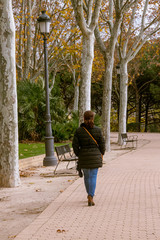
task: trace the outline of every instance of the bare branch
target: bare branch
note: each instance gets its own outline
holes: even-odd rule
[[[145,0],[145,5],[144,6],[142,18],[141,25],[141,30],[142,32],[145,26],[145,18],[148,5],[149,0]]]
[[[110,31],[112,31],[113,25],[113,0],[110,0],[109,3],[109,21]]]
[[[139,43],[141,40],[140,38],[139,41],[137,41],[129,51],[127,55],[128,60],[131,61],[136,55],[140,50],[146,41],[155,33],[160,30],[159,24],[157,28],[147,35],[146,36],[142,41],[140,45]]]
[[[92,16],[92,12],[93,0],[89,0],[88,2],[87,13],[87,26],[89,26],[91,22]]]
[[[105,56],[106,50],[106,48],[103,41],[102,40],[100,36],[100,34],[98,26],[95,28],[94,34],[95,32],[95,36],[99,47],[103,55]]]
[[[71,0],[73,8],[74,8],[75,17],[78,24],[82,32],[82,33],[86,35],[88,31],[86,24],[86,23],[83,13],[83,0]]]
[[[133,7],[130,23],[129,21],[129,25],[127,33],[125,37],[125,40],[123,44],[124,44],[123,47],[123,53],[124,55],[127,49],[128,44],[132,29],[133,22],[135,18],[135,14],[137,9],[138,1],[138,0],[133,1],[135,2],[134,9]]]
[[[95,28],[98,23],[99,14],[102,0],[96,0],[96,1],[93,14],[92,16],[92,20],[90,26],[89,27],[91,31],[94,31]]]

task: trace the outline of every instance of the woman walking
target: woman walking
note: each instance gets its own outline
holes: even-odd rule
[[[88,206],[94,206],[95,204],[93,200],[93,199],[95,192],[97,178],[98,168],[103,166],[102,165],[102,155],[104,155],[105,151],[105,144],[103,136],[100,128],[94,125],[94,113],[91,111],[86,111],[84,114],[84,123],[82,123],[80,127],[75,132],[72,144],[74,152],[78,158],[78,165],[79,169],[82,169],[84,176],[84,180],[86,191],[88,195]]]

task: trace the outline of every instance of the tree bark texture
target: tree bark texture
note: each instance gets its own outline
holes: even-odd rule
[[[79,108],[78,109],[79,103],[79,83],[77,83],[74,88],[74,101],[73,112],[77,112]]]
[[[110,152],[110,124],[111,106],[111,101],[112,83],[112,77],[113,61],[112,57],[108,57],[107,60],[109,61],[105,61],[105,71],[104,75],[103,92],[102,109],[102,129],[106,144],[106,148],[107,152]]]
[[[91,33],[83,36],[83,45],[82,60],[81,73],[80,92],[79,114],[80,119],[80,123],[83,122],[83,116],[84,112],[91,109],[91,82],[92,66],[94,55],[94,32]]]
[[[23,74],[24,80],[27,79],[28,79],[29,75],[28,77],[30,65],[31,47],[31,17],[32,13],[31,8],[31,0],[27,0],[27,13],[28,17],[26,21],[26,35],[27,41],[25,47],[25,57],[24,72],[24,76]]]
[[[128,89],[128,79],[127,62],[125,61],[121,61],[120,68],[121,72],[120,85],[120,101],[119,118],[119,135],[118,140],[119,144],[122,144],[121,133],[126,133],[126,127],[127,111],[127,107]]]
[[[12,5],[11,0],[0,0],[0,127],[1,125],[0,132],[0,187],[17,187],[20,183],[18,159],[18,130],[17,107],[16,77],[15,52],[15,28],[13,15],[12,10]]]

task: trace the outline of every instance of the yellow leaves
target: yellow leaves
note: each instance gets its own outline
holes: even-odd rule
[[[39,189],[34,190],[37,192],[41,192],[42,191],[39,187]]]
[[[60,23],[61,22],[57,20],[53,20],[55,21],[50,24],[53,26],[58,26]]]
[[[11,239],[14,239],[17,235],[11,235],[7,238]]]
[[[41,35],[37,34],[37,39],[39,40],[41,37]]]
[[[77,30],[77,28],[72,28],[74,29],[70,29],[71,34],[72,33],[75,33]]]
[[[52,180],[48,180],[50,181],[47,181],[47,183],[52,183]]]
[[[57,233],[62,233],[66,232],[64,229],[60,230],[62,229],[57,229]]]

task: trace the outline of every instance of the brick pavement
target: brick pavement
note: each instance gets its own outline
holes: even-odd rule
[[[87,207],[87,198],[83,182],[83,179],[78,179],[50,204],[42,214],[16,237],[15,240],[79,240],[104,240],[160,240],[160,134],[151,134],[152,137],[149,137],[150,142],[142,147],[121,156],[116,159],[105,164],[103,168],[99,170],[95,200],[96,205],[91,207]]]

